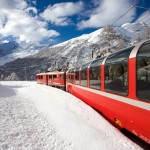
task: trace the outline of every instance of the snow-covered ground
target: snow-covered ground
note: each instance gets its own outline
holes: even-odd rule
[[[99,114],[90,107],[77,98],[68,93],[58,89],[43,85],[36,84],[35,82],[0,82],[0,149],[19,150],[134,150],[138,150],[143,149],[131,141],[126,137],[119,131],[108,122]]]

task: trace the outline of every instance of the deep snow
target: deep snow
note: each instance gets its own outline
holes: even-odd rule
[[[119,131],[103,118],[103,117],[90,107],[77,98],[68,93],[58,89],[43,85],[40,85],[34,82],[4,82],[0,82],[0,149],[23,150],[117,150],[138,150],[143,149],[131,141],[126,137]]]

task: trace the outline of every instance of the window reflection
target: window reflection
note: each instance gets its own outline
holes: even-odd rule
[[[150,43],[145,43],[139,50],[137,56],[137,96],[141,99],[143,99],[147,101],[150,101]]]

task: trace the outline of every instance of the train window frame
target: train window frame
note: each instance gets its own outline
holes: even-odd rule
[[[57,80],[57,75],[55,73],[53,76],[53,80]]]
[[[80,69],[80,85],[86,87],[88,86],[88,75],[87,70],[91,62],[89,63],[87,63],[83,65],[82,66]],[[85,77],[85,79],[83,78],[82,80],[83,74],[87,76],[83,76]],[[84,83],[85,83],[85,84],[84,85]]]
[[[60,74],[60,80],[64,80],[64,74]]]
[[[49,75],[48,79],[51,80],[53,79],[52,75]],[[51,77],[51,78],[50,79],[50,77]]]
[[[89,76],[89,87],[93,89],[100,90],[101,90],[101,65],[105,57],[101,58],[99,58],[91,62],[89,69],[90,69]],[[96,78],[97,76],[99,78],[100,79],[96,80],[100,82],[96,82],[98,85],[99,86],[94,86],[95,83],[94,83],[95,81],[92,83],[93,79],[90,78],[93,77],[94,77],[94,74]],[[99,73],[98,76],[97,75],[97,74],[95,74],[95,68],[96,69],[98,69],[98,73]]]
[[[69,84],[69,69],[66,73],[66,80]]]
[[[80,75],[79,76],[80,71],[79,68],[75,68],[75,72],[74,70],[75,74],[75,84],[79,85],[80,81],[80,77],[79,79]],[[77,74],[77,72],[78,72],[78,73]],[[78,78],[77,79],[77,77],[78,77]]]
[[[138,57],[141,57],[139,56],[142,52],[143,53],[144,50],[143,49],[144,46],[148,44],[149,46],[150,47],[150,41],[146,42],[140,46],[140,48],[138,50],[136,57],[136,95],[137,99],[141,100],[142,101],[149,102],[150,104],[150,98],[148,99],[149,96],[145,95],[147,96],[146,98],[144,94],[144,97],[142,94],[144,93],[142,92],[139,93],[142,84],[142,89],[143,87],[143,82],[147,81],[145,80],[150,80],[150,79],[147,78],[150,78],[150,74],[148,77],[147,71],[146,73],[147,69],[147,66],[148,66],[150,67],[150,63],[149,65],[146,65],[147,63],[147,61],[146,62],[145,58],[148,59],[145,57],[143,56],[144,59]],[[138,74],[138,70],[141,71],[138,69],[142,69],[142,71],[140,73],[141,76],[145,73],[145,77],[141,77],[141,79],[142,80],[138,80],[139,78]],[[145,66],[143,66],[140,68],[137,67],[139,66],[138,62],[140,58],[140,63],[143,62]],[[143,67],[144,68],[145,68],[146,66],[146,71],[144,73]],[[146,84],[148,85],[147,82]],[[144,88],[146,87],[145,85]],[[149,47],[149,51],[150,49]],[[150,69],[149,67],[148,69]],[[140,83],[140,87],[139,85]],[[150,84],[149,85],[150,87]]]
[[[75,68],[71,68],[68,73],[69,73],[69,82],[73,84],[75,83]]]
[[[105,92],[106,92],[110,93],[127,97],[129,94],[129,61],[129,57],[131,53],[135,46],[132,46],[114,53],[108,56],[105,62],[104,69],[104,88]],[[118,75],[116,70],[116,73],[114,70],[118,67],[118,72],[120,68],[120,71]],[[106,72],[108,73],[109,77],[106,76]],[[109,67],[109,68],[106,67],[110,66]],[[110,82],[107,81],[111,80],[110,81]],[[118,86],[115,85],[118,84]],[[115,66],[116,68],[114,68]],[[122,71],[122,75],[121,73]],[[123,88],[120,88],[121,87]]]

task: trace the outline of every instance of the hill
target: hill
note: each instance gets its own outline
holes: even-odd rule
[[[21,58],[15,60],[0,67],[1,71],[1,76],[2,74],[4,79],[5,78],[11,75],[11,73],[15,72],[17,76],[18,76],[20,80],[25,80],[26,78],[29,80],[34,80],[35,78],[35,74],[37,73],[46,71],[49,67],[51,69],[58,68],[65,68],[69,63],[69,67],[78,67],[87,62],[90,61],[98,56],[100,57],[119,50],[126,47],[130,46],[146,37],[145,33],[150,33],[148,32],[150,28],[147,24],[143,23],[128,23],[126,24],[125,24],[120,27],[112,27],[102,28],[93,32],[67,41],[50,47],[44,47],[44,49],[35,54],[21,59]]]

